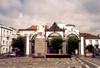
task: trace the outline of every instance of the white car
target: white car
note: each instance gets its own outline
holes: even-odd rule
[[[16,53],[14,52],[12,52],[8,55],[12,56],[16,56]]]

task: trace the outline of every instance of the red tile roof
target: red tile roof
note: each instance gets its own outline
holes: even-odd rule
[[[33,25],[27,28],[28,29],[37,29],[37,25]]]
[[[96,36],[89,33],[80,33],[80,37],[81,36],[88,38],[89,38],[93,39],[91,38],[96,39],[100,38],[99,36]]]
[[[33,25],[27,28],[28,29],[32,29],[37,30],[38,25]],[[49,26],[45,25],[45,28]]]

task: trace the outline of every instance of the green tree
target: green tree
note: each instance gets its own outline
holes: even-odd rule
[[[88,49],[89,52],[93,52],[91,51],[95,48],[91,45],[89,45],[85,48]]]
[[[25,39],[25,37],[23,36],[18,36],[17,38],[13,39],[12,44],[11,44],[13,48],[19,48],[20,50],[20,52],[24,52]]]
[[[63,48],[62,47],[62,43],[63,41],[61,36],[55,36],[57,37],[53,37],[51,41],[51,45],[56,52],[57,53],[59,53],[59,49]]]
[[[75,36],[68,36],[68,40],[67,38],[66,42],[68,45],[68,50],[69,48],[71,52],[74,52],[75,49],[78,49],[78,41],[79,41],[77,37]]]

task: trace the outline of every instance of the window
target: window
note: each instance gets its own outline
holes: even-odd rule
[[[98,49],[98,46],[100,45],[95,45],[95,48]]]
[[[95,44],[98,44],[98,40],[95,40]]]
[[[3,36],[5,36],[5,29],[3,32]]]
[[[6,41],[6,45],[8,45],[8,41]]]
[[[8,30],[7,32],[7,37],[8,35]]]
[[[5,50],[5,48],[2,49]]]
[[[8,48],[6,48],[6,53],[8,53]]]
[[[3,40],[3,45],[5,45],[5,40]]]
[[[10,35],[11,37],[11,33],[10,31]]]
[[[92,44],[92,40],[89,40],[89,44]]]

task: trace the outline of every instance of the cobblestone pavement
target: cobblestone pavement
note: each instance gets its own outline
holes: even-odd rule
[[[0,59],[0,68],[88,68],[88,65],[87,65],[80,60],[73,57],[71,59],[69,58],[45,58],[47,59],[43,58],[39,58],[25,57],[14,57],[12,58]]]

